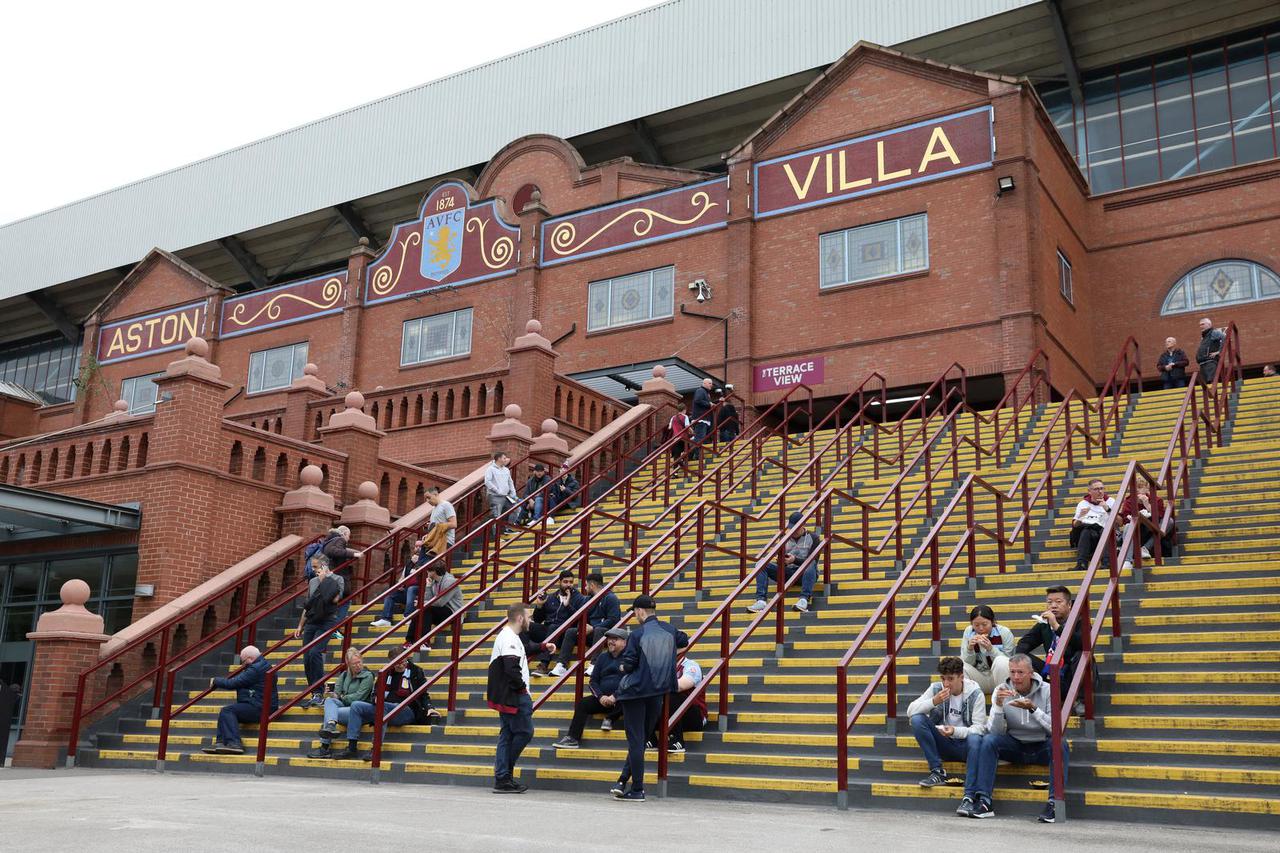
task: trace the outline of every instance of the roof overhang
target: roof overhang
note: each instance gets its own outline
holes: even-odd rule
[[[0,484],[0,543],[95,533],[136,531],[140,528],[141,511],[138,503],[111,505],[53,493]]]
[[[722,379],[697,367],[678,357],[670,357],[663,359],[633,363],[569,374],[569,377],[597,392],[605,394],[625,403],[635,403],[643,383],[653,377],[653,367],[660,365],[666,369],[666,378],[681,395],[692,393],[708,377],[719,386],[723,385]]]

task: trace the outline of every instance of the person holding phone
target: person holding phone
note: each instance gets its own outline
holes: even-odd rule
[[[978,684],[988,697],[1008,676],[1008,657],[1014,653],[1015,645],[1013,634],[1008,628],[998,624],[993,609],[986,605],[976,605],[969,613],[970,624],[964,631],[960,645],[965,677]]]
[[[986,719],[986,699],[980,686],[964,676],[965,666],[959,658],[949,656],[939,659],[938,666],[940,680],[931,684],[907,709],[913,732],[929,767],[929,775],[919,781],[921,787],[930,788],[942,785],[959,785],[961,780],[950,778],[945,772],[943,760],[964,761],[966,765],[962,810],[976,799],[977,754],[981,745]]]

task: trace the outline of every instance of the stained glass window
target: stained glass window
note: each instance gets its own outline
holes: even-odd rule
[[[1280,297],[1280,279],[1274,271],[1253,262],[1235,259],[1227,259],[1206,264],[1186,274],[1171,288],[1162,305],[1161,314],[1167,315]]]

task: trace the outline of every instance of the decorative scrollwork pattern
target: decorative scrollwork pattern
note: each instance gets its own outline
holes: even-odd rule
[[[549,238],[550,247],[557,255],[564,256],[576,253],[594,241],[602,234],[627,217],[635,215],[639,217],[632,227],[633,234],[639,238],[646,236],[652,229],[656,221],[660,220],[675,225],[690,225],[699,221],[712,209],[719,206],[719,202],[713,202],[707,192],[699,190],[690,197],[689,203],[697,209],[693,216],[687,219],[679,219],[645,207],[631,208],[619,214],[580,242],[576,242],[576,228],[572,222],[568,221],[561,222],[554,227]]]
[[[370,281],[371,286],[375,294],[383,296],[395,289],[401,276],[408,247],[420,244],[422,237],[420,230],[413,230],[402,240],[398,244],[400,248],[400,258],[393,274],[390,263],[386,263],[378,267],[373,271]]]
[[[466,232],[478,231],[481,250],[481,259],[487,268],[495,270],[502,269],[513,257],[515,250],[514,242],[510,236],[504,235],[498,238],[490,245],[486,243],[485,230],[487,222],[479,217],[472,217],[466,223]]]
[[[269,321],[279,320],[282,312],[281,303],[285,300],[291,300],[305,304],[319,310],[326,310],[337,305],[342,296],[343,286],[341,279],[334,277],[325,281],[321,291],[321,303],[292,293],[280,293],[273,297],[248,319],[243,316],[248,310],[247,304],[243,302],[236,304],[228,317],[229,321],[242,328],[249,326],[265,314]]]

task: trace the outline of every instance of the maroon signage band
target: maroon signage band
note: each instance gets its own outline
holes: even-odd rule
[[[347,274],[345,269],[301,281],[243,295],[223,301],[219,334],[221,338],[228,338],[302,321],[342,311]]]
[[[96,359],[101,365],[180,348],[192,337],[203,336],[206,330],[207,302],[203,300],[171,308],[152,314],[111,323],[100,328]]]
[[[619,202],[545,221],[542,225],[539,264],[544,267],[722,227],[727,223],[728,179],[720,178]]]
[[[761,218],[990,167],[994,156],[993,109],[987,106],[756,163],[754,170],[755,217]]]
[[[782,390],[801,384],[813,386],[822,383],[824,379],[825,360],[822,356],[808,359],[797,359],[754,366],[753,392],[759,393]]]
[[[508,224],[499,217],[495,200],[473,204],[471,188],[457,181],[448,181],[434,188],[423,201],[417,220],[397,225],[385,250],[370,266],[364,296],[365,303],[370,304],[399,299],[436,288],[474,283],[513,273],[516,269],[519,228]]]

